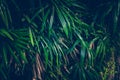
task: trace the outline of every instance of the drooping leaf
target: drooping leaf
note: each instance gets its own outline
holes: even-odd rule
[[[6,30],[4,29],[0,29],[0,35],[1,35],[10,39],[10,40],[14,40],[10,33]]]
[[[44,17],[43,18],[42,22],[41,31],[42,32],[45,30],[47,19],[50,12],[50,10],[47,10],[47,11]]]
[[[62,26],[65,33],[68,38],[68,29],[67,24],[63,15],[65,15],[61,13],[60,9],[56,6],[58,15],[58,17]]]
[[[42,12],[49,6],[47,4],[46,6],[40,9],[35,13],[31,19],[32,21]]]
[[[20,62],[17,56],[10,46],[8,46],[8,48],[10,52],[10,53],[17,63],[21,63]]]
[[[21,51],[20,53],[20,57],[21,57],[23,63],[28,63],[28,62],[25,52]]]
[[[84,64],[86,54],[86,50],[84,46],[82,46],[81,49],[80,58],[81,66],[85,65]]]
[[[29,29],[29,35],[32,46],[34,46],[34,44],[33,33],[30,27]]]

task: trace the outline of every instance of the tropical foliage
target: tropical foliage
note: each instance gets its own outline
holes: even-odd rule
[[[105,0],[100,0],[96,1],[92,0],[38,0],[25,0],[27,1],[22,0],[18,1],[19,0],[0,0],[0,44],[1,48],[0,49],[0,80],[77,80],[116,80],[120,79],[119,74],[120,68],[119,70],[120,62],[120,32],[119,28],[120,24],[119,21],[120,1],[110,0],[109,1]]]

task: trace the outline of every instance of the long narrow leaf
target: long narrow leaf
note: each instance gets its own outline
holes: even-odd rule
[[[62,16],[62,14],[58,7],[56,7],[57,9],[58,17],[60,21],[60,22],[62,25],[64,31],[67,37],[68,37],[68,29],[67,24],[63,16],[64,14]]]
[[[29,35],[32,46],[34,46],[34,42],[33,35],[31,28],[29,28]]]

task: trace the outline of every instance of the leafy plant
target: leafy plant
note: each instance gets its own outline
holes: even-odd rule
[[[12,1],[4,0],[0,0],[0,27],[0,42],[1,47],[0,50],[0,79],[5,80],[24,80],[22,79],[31,80],[73,80],[77,79],[82,80],[102,80],[100,79],[107,80],[106,76],[112,75],[116,75],[115,71],[115,67],[119,67],[114,65],[114,69],[108,71],[109,63],[106,68],[106,64],[110,62],[107,60],[111,58],[113,59],[117,59],[112,62],[115,64],[120,64],[115,61],[120,57],[118,57],[120,44],[119,22],[119,1],[112,1],[114,0],[106,1],[102,0],[97,3],[93,1],[88,1],[88,2],[80,0],[41,0],[35,1],[37,0],[24,1],[10,0]],[[95,6],[97,7],[92,7],[92,5]]]

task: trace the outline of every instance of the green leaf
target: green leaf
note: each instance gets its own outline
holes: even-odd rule
[[[81,73],[79,72],[82,76],[84,80],[86,80],[86,74],[84,68],[82,66],[81,71]]]
[[[33,35],[31,28],[29,28],[29,35],[32,46],[34,46],[34,42]]]
[[[16,42],[14,44],[16,49],[26,49],[27,51],[28,48],[26,46]]]
[[[84,46],[81,47],[81,51],[80,56],[81,54],[80,58],[81,66],[85,65],[84,64],[85,57],[86,55],[86,51],[84,50],[86,50]]]
[[[50,29],[52,27],[54,20],[54,7],[50,18]]]
[[[43,43],[42,46],[44,52],[45,64],[46,68],[48,64],[48,58],[49,54],[47,50],[47,46],[46,48],[44,45]]]
[[[8,28],[8,21],[6,8],[3,4],[3,6],[0,6],[0,16],[1,16],[4,23],[7,28]]]
[[[22,63],[28,63],[28,60],[27,60],[25,52],[21,51],[20,52],[20,59],[21,57],[22,61],[25,61]]]
[[[50,17],[49,30],[49,37],[51,35],[53,23],[54,23],[54,9],[53,7],[52,13]]]
[[[39,41],[36,39],[36,37],[34,36],[34,39],[35,39],[35,44],[36,44],[38,51],[40,53]],[[35,35],[35,34],[34,34]]]
[[[32,21],[42,12],[49,6],[47,4],[46,6],[40,9],[35,13],[31,19]]]
[[[10,39],[10,40],[14,40],[8,31],[4,29],[0,29],[0,35],[1,35]]]
[[[75,32],[80,40],[83,46],[87,48],[86,42],[84,41],[82,37],[78,31],[75,31]]]
[[[62,61],[64,61],[66,61],[64,53],[62,47],[60,46],[56,40],[54,40],[54,44],[56,48],[58,53],[59,53],[58,56],[59,61],[61,61],[63,60],[61,59],[65,59]],[[59,65],[60,65],[60,64],[59,63]]]
[[[88,60],[89,65],[92,65],[93,63],[93,54],[91,50],[87,50]]]
[[[86,8],[84,5],[75,3],[70,4],[75,7],[77,7],[81,9],[85,10]]]
[[[69,47],[62,41],[64,40],[60,40],[63,38],[60,38],[59,41],[61,44],[62,45],[67,49],[69,49]],[[68,50],[68,52],[69,52],[69,51]]]
[[[59,55],[57,49],[57,47],[55,45],[55,40],[54,42],[51,47],[52,47],[52,50],[55,56],[55,61],[58,68],[59,65]],[[54,40],[54,39],[53,38],[53,40]],[[53,55],[53,54],[52,53],[52,55]]]
[[[28,44],[28,42],[21,39],[17,39],[16,41],[15,39],[15,42],[25,46],[29,45]]]
[[[44,17],[43,16],[42,24],[41,29],[42,27],[41,32],[43,32],[45,30],[46,24],[50,11],[51,10],[47,10],[47,11]]]
[[[3,57],[6,67],[8,65],[8,61],[6,48],[4,46],[3,49]]]
[[[72,29],[70,19],[72,19],[68,17],[72,17],[68,11],[68,9],[67,11],[64,7],[63,9],[62,7],[61,12],[63,15],[67,24],[69,33],[72,33]]]
[[[4,80],[7,80],[7,77],[5,73],[2,68],[1,63],[0,65],[0,73],[2,77],[3,75]]]
[[[25,19],[29,22],[27,23],[31,23],[31,19],[26,15],[24,15]]]
[[[17,63],[21,63],[20,62],[18,58],[15,53],[9,45],[8,44],[8,48],[13,58],[14,58]]]
[[[73,45],[72,45],[70,49],[68,49],[68,53],[71,53],[80,42],[80,40],[76,40]]]
[[[98,40],[99,37],[98,37],[94,38],[94,39],[90,41],[90,48],[92,44],[93,45],[94,44],[96,40]]]
[[[62,15],[61,11],[58,9],[58,7],[56,7],[57,9],[58,17],[60,21],[60,22],[62,25],[64,31],[67,37],[68,37],[68,29],[67,24],[63,15],[65,14]]]

